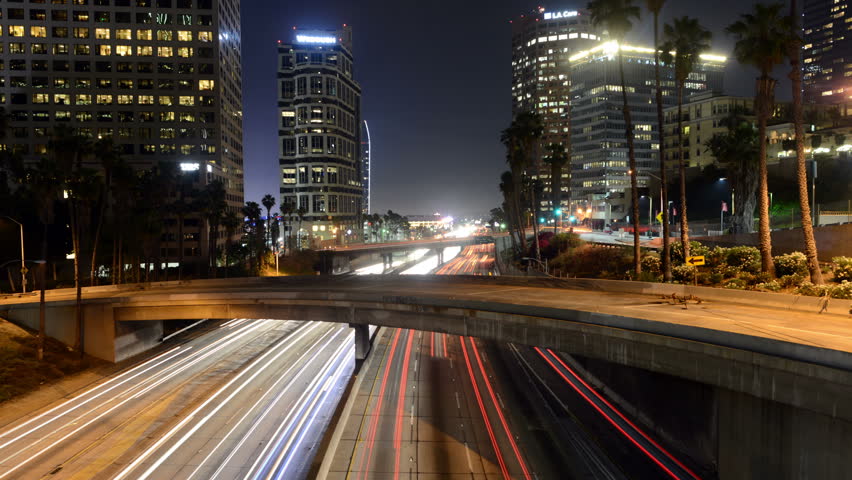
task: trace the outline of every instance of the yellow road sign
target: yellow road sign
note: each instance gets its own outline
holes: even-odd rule
[[[686,258],[686,263],[695,266],[701,266],[705,265],[705,257],[703,256],[690,256]]]
[[[663,213],[661,210],[656,216],[655,218],[656,218],[658,222],[662,223],[663,219],[662,217]]]

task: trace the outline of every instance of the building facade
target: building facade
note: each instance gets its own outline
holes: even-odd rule
[[[136,169],[148,169],[163,161],[178,162],[180,175],[189,176],[197,188],[218,179],[224,183],[229,208],[238,212],[243,203],[243,175],[240,0],[61,0],[24,2],[19,0],[0,2],[0,104],[9,116],[9,132],[2,147],[20,154],[28,162],[45,156],[53,126],[66,125],[82,136],[113,139],[126,161]],[[200,261],[206,257],[209,243],[203,219],[187,218],[184,225],[183,258]],[[179,258],[176,222],[168,222],[161,247],[163,258]]]
[[[622,220],[629,213],[630,187],[628,150],[622,108],[623,104],[618,63],[619,47],[624,57],[625,80],[634,132],[634,147],[640,188],[649,188],[660,169],[659,147],[660,137],[657,127],[654,49],[608,42],[571,56],[571,107],[572,121],[571,194],[572,208],[582,208],[583,216],[605,221]],[[685,94],[722,89],[725,58],[713,55],[704,55],[686,84]],[[676,104],[672,67],[661,66],[664,106],[669,107]]]
[[[852,36],[848,34],[852,17],[849,10],[851,0],[805,0],[803,11],[803,76],[805,101],[817,103],[843,103],[852,98]]]
[[[513,116],[523,112],[536,112],[542,117],[544,129],[530,172],[532,176],[543,180],[549,193],[549,168],[543,161],[548,143],[558,143],[569,148],[571,126],[569,110],[570,68],[569,59],[575,52],[591,48],[601,42],[600,35],[591,23],[591,18],[585,10],[568,9],[550,10],[541,7],[535,11],[512,20],[512,110]],[[569,169],[565,167],[563,174],[564,203],[568,201]],[[548,201],[544,201],[542,206],[545,210],[550,208]],[[545,197],[552,198],[548,192]]]
[[[340,244],[360,240],[363,195],[361,157],[360,85],[355,81],[351,26],[337,30],[294,30],[292,40],[278,43],[279,125],[281,184],[281,205],[290,204],[301,213],[301,230],[295,234],[304,245],[318,246]]]
[[[371,142],[369,129],[367,121],[365,119],[362,124],[361,135],[361,170],[363,194],[362,199],[362,214],[370,214],[371,202]]]

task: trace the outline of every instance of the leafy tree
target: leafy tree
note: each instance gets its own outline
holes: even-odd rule
[[[641,271],[641,256],[639,226],[639,205],[637,175],[632,119],[628,100],[624,69],[623,53],[621,46],[626,35],[632,28],[632,21],[640,19],[640,9],[633,4],[633,0],[592,0],[587,7],[590,13],[593,25],[604,28],[618,44],[618,62],[623,104],[623,114],[628,152],[630,174],[632,209],[632,219],[634,238],[634,268],[635,278],[639,278]]]
[[[208,267],[214,279],[217,275],[217,265],[216,258],[217,242],[220,226],[227,209],[226,194],[223,183],[219,180],[215,180],[204,187],[199,196],[199,211],[204,219],[208,229]]]
[[[524,112],[517,115],[510,126],[501,133],[501,142],[507,147],[507,158],[512,174],[513,187],[512,192],[515,212],[518,216],[517,222],[519,231],[519,237],[522,249],[526,252],[526,237],[523,226],[524,222],[521,216],[524,210],[521,197],[523,189],[525,171],[530,165],[536,144],[543,134],[543,126],[541,116],[533,112]]]
[[[233,239],[236,233],[245,220],[233,211],[227,211],[222,220],[222,224],[226,231],[227,239],[224,254],[224,263],[226,271],[226,277],[230,266],[229,255],[232,250]]]
[[[268,245],[273,245],[271,237],[270,239],[271,227],[271,209],[276,205],[276,200],[274,196],[270,194],[266,194],[262,199],[261,204],[266,208],[267,214],[267,222],[266,227],[267,233],[267,237],[266,241]]]

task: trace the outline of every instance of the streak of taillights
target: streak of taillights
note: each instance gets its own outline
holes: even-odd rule
[[[685,471],[696,480],[700,480],[700,477],[654,440],[630,420],[619,410],[615,407],[586,382],[555,353],[550,349],[546,349],[559,363],[567,371],[580,382],[610,409],[637,432],[664,454],[672,461]]]
[[[484,368],[480,355],[473,338],[469,338],[471,345],[477,363],[483,379],[486,385],[489,395],[500,420],[504,430],[508,438],[514,453],[526,479],[531,479],[530,474],[524,461],[503,413]]]
[[[372,416],[368,429],[366,447],[363,451],[360,464],[364,468],[359,468],[358,480],[363,473],[366,477],[371,460],[373,445],[378,424],[389,372],[393,362],[393,359],[401,331],[397,329],[393,340],[391,346],[380,387],[376,408],[376,414]]]
[[[481,396],[464,341],[464,337],[459,337],[464,358],[477,401],[478,406],[480,410],[494,451],[497,458],[500,469],[504,479],[509,479],[510,476],[498,444],[490,421],[485,408]]]
[[[399,476],[399,464],[401,453],[402,422],[404,414],[406,386],[407,385],[408,371],[413,335],[408,331],[405,351],[403,359],[403,364],[399,386],[397,409],[394,431],[395,463],[394,461],[394,480],[398,480]]]

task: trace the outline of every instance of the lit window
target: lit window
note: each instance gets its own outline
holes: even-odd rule
[[[95,38],[98,39],[110,39],[110,29],[106,28],[96,28],[95,31]]]
[[[159,105],[164,106],[172,106],[174,102],[173,101],[173,97],[171,96],[160,96],[159,99]]]
[[[128,105],[133,104],[133,95],[117,95],[116,99],[118,104],[124,105]]]
[[[46,38],[47,34],[46,27],[42,26],[31,26],[30,29],[30,36],[33,37],[42,38]]]
[[[198,87],[199,90],[214,90],[215,86],[215,81],[213,80],[199,80]]]
[[[193,55],[193,48],[191,47],[178,47],[177,50],[177,55],[178,57],[187,58],[191,58]]]
[[[111,46],[109,45],[98,45],[97,54],[98,55],[103,56],[107,56],[111,55]]]
[[[173,51],[172,47],[167,47],[161,46],[159,47],[158,48],[158,56],[161,57],[172,57],[173,55]]]
[[[141,105],[150,105],[154,103],[154,97],[151,95],[139,95],[138,99],[138,103]]]
[[[140,40],[152,40],[152,30],[148,29],[139,29],[141,30],[137,30],[137,39]]]
[[[117,45],[116,48],[116,55],[121,56],[128,56],[132,55],[132,46],[128,45]]]
[[[116,29],[115,33],[115,37],[116,39],[125,40],[131,40],[132,38],[132,33],[131,29]]]
[[[70,105],[70,95],[68,94],[54,94],[54,104],[59,105]]]
[[[179,99],[179,104],[182,106],[194,106],[194,97],[192,96],[180,96]]]
[[[89,32],[89,28],[83,27],[77,27],[73,29],[73,36],[76,38],[89,38],[90,33]]]
[[[88,94],[77,94],[76,97],[76,105],[90,105],[92,101],[92,96]]]
[[[213,36],[212,32],[208,31],[199,31],[197,37],[199,41],[204,42],[209,42],[213,41]]]
[[[138,56],[149,57],[153,55],[153,47],[151,46],[137,46],[137,54]]]
[[[37,94],[33,94],[32,97],[32,103],[35,104],[44,104],[49,102],[50,95],[48,94],[39,93]]]
[[[96,96],[96,103],[99,105],[111,105],[113,100],[112,95],[100,95],[100,94]]]
[[[16,25],[12,25],[8,27],[9,31],[9,36],[14,37],[24,37],[25,31],[24,26]]]
[[[89,55],[91,52],[91,46],[87,44],[76,44],[74,47],[74,53],[78,55]]]
[[[179,31],[178,30],[177,35],[179,41],[192,41],[192,31]]]

